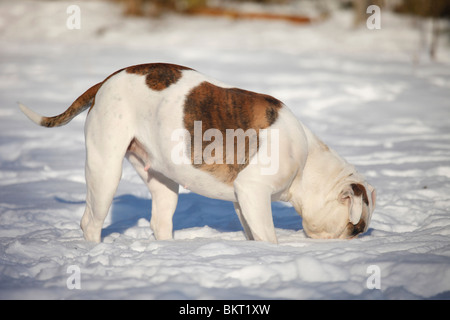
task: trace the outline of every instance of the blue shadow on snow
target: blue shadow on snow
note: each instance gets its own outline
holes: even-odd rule
[[[232,202],[212,199],[193,193],[184,193],[179,195],[178,203],[173,220],[173,225],[174,231],[190,228],[208,226],[222,232],[235,232],[243,230],[239,220],[235,212]],[[123,233],[129,228],[137,225],[138,220],[143,218],[150,221],[151,217],[151,212],[152,200],[147,198],[142,198],[127,194],[119,196],[114,199],[110,213],[111,217],[111,224],[102,230],[102,238],[107,236],[114,232]],[[296,213],[295,209],[280,202],[272,202],[272,209],[275,227],[284,229],[295,230],[302,230],[301,217]]]

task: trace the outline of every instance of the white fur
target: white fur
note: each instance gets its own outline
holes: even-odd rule
[[[279,200],[291,202],[302,217],[305,230],[310,236],[323,238],[350,237],[346,232],[349,221],[356,225],[362,215],[362,204],[360,199],[354,199],[350,193],[349,198],[359,212],[351,215],[351,205],[339,198],[342,191],[352,183],[360,183],[368,187],[369,208],[363,217],[368,225],[374,204],[375,192],[355,169],[322,143],[284,106],[279,110],[277,121],[269,128],[279,130],[279,169],[276,174],[266,175],[260,174],[265,165],[260,162],[251,162],[236,178],[233,185],[223,183],[205,171],[195,168],[190,164],[175,164],[171,159],[171,152],[178,142],[170,140],[172,133],[183,128],[183,110],[185,98],[190,91],[204,81],[226,87],[192,70],[183,70],[181,79],[162,91],[153,91],[146,85],[144,76],[121,71],[110,78],[102,85],[95,97],[95,105],[88,114],[85,127],[87,155],[86,168],[87,193],[86,208],[81,224],[86,240],[100,242],[101,229],[121,177],[123,157],[127,157],[148,187],[152,195],[152,211],[151,226],[157,239],[172,239],[172,217],[177,203],[179,183],[197,193],[210,197],[233,202],[240,220],[249,239],[262,240],[276,243],[277,239],[273,223],[270,202]],[[127,152],[128,145],[134,137],[142,144],[147,160],[142,161],[136,156]],[[35,122],[40,121],[41,117],[22,105],[22,110]],[[265,144],[278,143],[269,138],[261,141],[260,151]]]
[[[19,102],[19,107],[21,110],[29,119],[39,125],[42,119],[42,116],[41,116],[35,112],[24,105],[20,103]]]

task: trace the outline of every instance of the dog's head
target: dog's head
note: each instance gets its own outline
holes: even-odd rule
[[[359,234],[367,231],[373,210],[374,212],[376,197],[376,191],[371,185],[364,181],[354,181],[350,180],[336,186],[325,195],[319,192],[305,203],[303,207],[303,228],[307,235],[312,238],[322,238],[329,239],[333,238],[348,239],[355,237]]]

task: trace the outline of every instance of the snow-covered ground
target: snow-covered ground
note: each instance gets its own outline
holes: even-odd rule
[[[110,299],[369,299],[450,298],[450,50],[444,38],[440,39],[437,63],[428,61],[420,48],[421,36],[411,18],[382,12],[381,30],[352,29],[350,12],[338,11],[324,23],[302,26],[282,22],[246,21],[200,17],[192,18],[168,15],[158,19],[123,18],[114,4],[97,1],[16,1],[0,1],[0,299],[63,299],[94,298]],[[125,163],[123,177],[102,234],[102,243],[94,244],[83,241],[79,223],[85,206],[83,114],[63,128],[47,129],[33,125],[17,108],[18,100],[45,115],[55,115],[66,109],[78,95],[119,68],[145,62],[170,62],[189,66],[217,79],[250,90],[271,94],[285,102],[304,123],[363,173],[378,190],[377,206],[368,232],[353,241],[308,239],[302,230],[300,218],[290,206],[279,202],[272,205],[279,245],[246,240],[231,203],[208,199],[182,189],[174,221],[174,241],[155,241],[149,226],[151,200],[147,190],[129,164]],[[81,29],[68,30],[66,8],[75,3],[81,8]],[[81,289],[70,289],[79,282]]]

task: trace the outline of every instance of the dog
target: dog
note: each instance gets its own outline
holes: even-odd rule
[[[149,189],[152,199],[151,218],[150,225],[157,240],[173,239],[172,219],[177,205],[179,185],[204,196],[233,202],[247,239],[277,243],[271,208],[271,201],[289,201],[302,218],[303,231],[311,238],[330,238],[349,239],[367,231],[376,200],[376,191],[356,169],[331,149],[298,120],[282,102],[274,97],[229,86],[208,77],[190,68],[173,64],[152,63],[132,66],[120,69],[90,88],[74,101],[66,111],[55,117],[43,117],[19,103],[20,109],[34,122],[45,127],[55,127],[65,125],[80,113],[88,109],[85,126],[86,160],[85,170],[87,190],[85,211],[80,224],[86,241],[100,242],[102,226],[110,207],[121,177],[123,158],[127,158]]]

